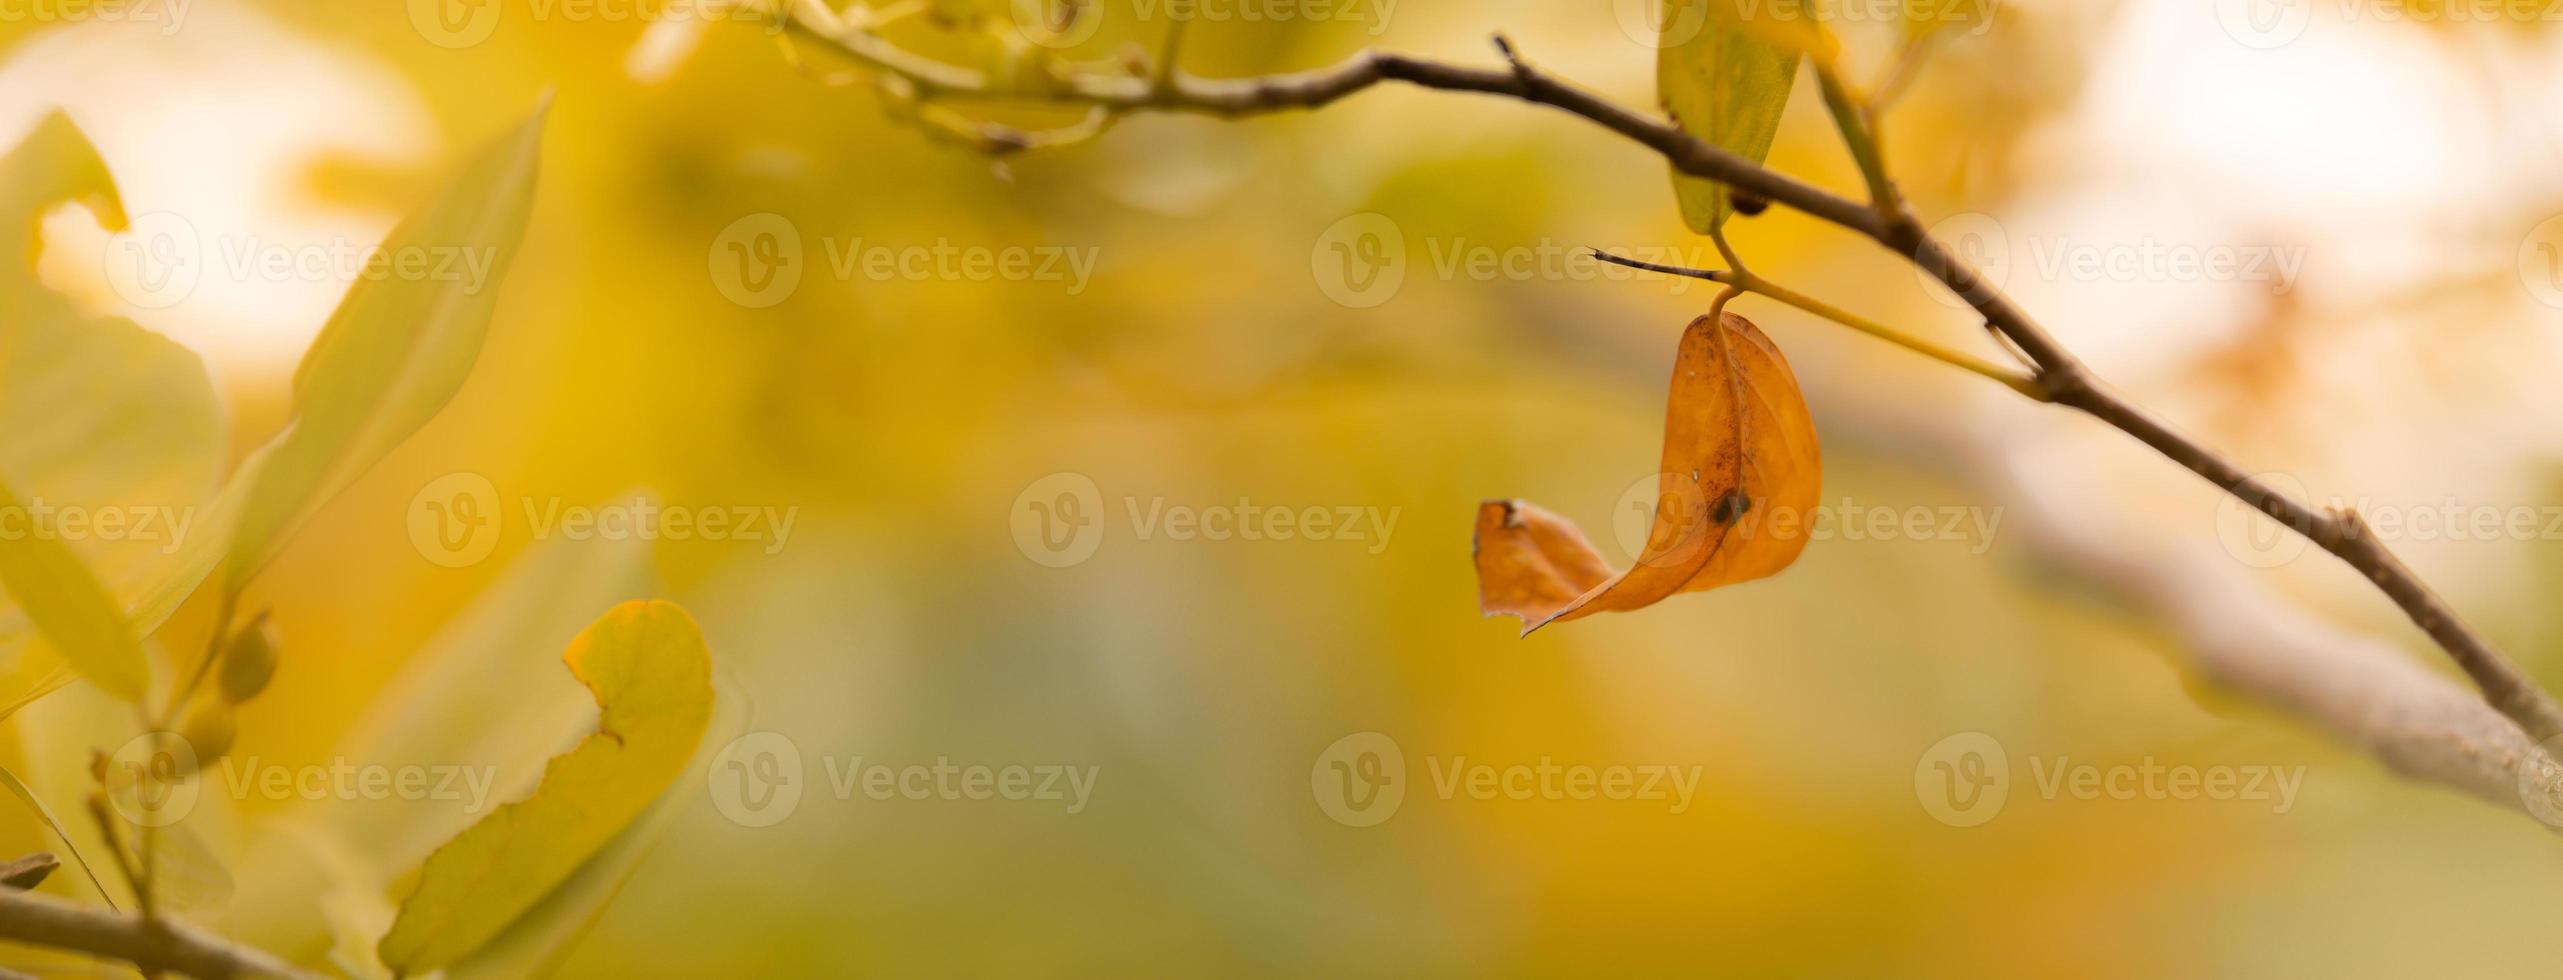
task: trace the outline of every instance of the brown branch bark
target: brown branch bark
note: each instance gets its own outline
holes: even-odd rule
[[[2041,561],[2041,575],[2064,575],[2166,624],[2175,634],[2188,668],[2214,686],[2240,693],[2365,752],[2407,778],[2443,785],[2563,828],[2563,772],[2516,723],[2475,695],[2384,641],[2312,614],[2207,541],[2143,536],[2092,504],[2081,481],[2037,445],[1938,417],[1902,411],[1863,411],[1855,404],[1845,422],[1868,429],[1868,437],[1910,448],[2011,508],[2003,527]]]
[[[1239,79],[1204,79],[1164,66],[1152,76],[1077,75],[1046,88],[1003,90],[991,87],[980,73],[916,56],[810,2],[782,0],[786,28],[860,63],[905,80],[914,98],[994,99],[1084,105],[1116,113],[1136,111],[1192,112],[1231,117],[1321,107],[1389,80],[1431,89],[1496,95],[1561,109],[1652,149],[1685,174],[1709,178],[1859,233],[1916,264],[1961,298],[2033,365],[2044,400],[2068,406],[2112,425],[2315,543],[2365,575],[2461,668],[2494,706],[2536,741],[2563,733],[2563,707],[2490,646],[2374,536],[2354,513],[2323,512],[2286,495],[2117,394],[2012,300],[1927,232],[1911,208],[1887,193],[1872,207],[1765,168],[1687,134],[1671,121],[1645,116],[1565,83],[1517,59],[1499,37],[1509,65],[1503,68],[1469,68],[1381,52],[1365,52],[1326,69]]]
[[[306,976],[269,954],[227,942],[162,917],[143,919],[24,891],[0,890],[0,940],[77,951],[130,963],[147,974],[172,973],[209,980],[241,978]]]

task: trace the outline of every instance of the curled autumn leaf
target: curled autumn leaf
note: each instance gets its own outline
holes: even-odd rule
[[[1474,547],[1482,610],[1488,615],[1511,614],[1522,618],[1525,635],[1550,622],[1642,608],[1672,595],[1767,577],[1794,563],[1811,528],[1821,483],[1820,452],[1811,416],[1783,354],[1759,329],[1738,314],[1692,321],[1681,339],[1671,385],[1666,432],[1648,538],[1634,567],[1615,574],[1572,522],[1523,501],[1490,501],[1480,506]]]

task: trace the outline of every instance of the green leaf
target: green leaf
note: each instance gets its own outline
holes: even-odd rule
[[[139,703],[148,689],[148,664],[140,642],[117,603],[50,528],[30,527],[24,533],[0,535],[0,584],[50,646],[61,653],[74,670],[123,700]],[[0,515],[16,514],[21,521],[33,522],[33,515],[4,479],[0,479]]]
[[[499,284],[516,251],[529,216],[545,111],[540,109],[485,148],[439,196],[392,231],[377,253],[388,260],[391,273],[358,279],[306,354],[294,379],[294,419],[255,476],[225,559],[225,586],[235,592],[282,545],[309,510],[324,502],[437,414],[461,386],[476,360],[495,305]],[[401,260],[424,256],[430,268],[441,262],[482,263],[487,278],[401,273]]]
[[[709,656],[696,624],[681,608],[661,600],[618,605],[573,641],[563,660],[596,697],[600,710],[598,730],[549,763],[535,795],[500,808],[430,855],[378,950],[383,963],[404,976],[447,966],[485,947],[617,837],[690,765],[708,727],[714,702]]]
[[[1774,40],[1774,28],[1748,20],[1756,6],[1743,0],[1672,0],[1666,3],[1658,61],[1659,98],[1685,132],[1755,163],[1763,162],[1770,149],[1796,75],[1799,52]],[[1696,232],[1710,233],[1734,211],[1728,190],[1721,184],[1675,171],[1674,183],[1684,221]]]

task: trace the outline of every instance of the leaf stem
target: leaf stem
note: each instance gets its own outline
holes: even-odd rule
[[[1169,26],[1161,51],[1152,81],[1152,90],[1169,93],[1174,92],[1174,81],[1183,47],[1192,18],[1187,15],[1177,15]]]
[[[227,583],[216,617],[200,659],[186,681],[177,688],[159,716],[153,719],[150,728],[167,728],[177,720],[188,699],[211,671],[218,658],[237,612],[239,589]]]
[[[1704,270],[1646,262],[1595,250],[1593,254],[1602,261],[1642,270],[1701,279],[1726,285],[1733,290],[1756,293],[1931,358],[1999,382],[2027,397],[2041,401],[2049,400],[2044,389],[2031,377],[1974,356],[1911,335],[1805,295],[1744,269],[1724,270]]]
[[[1875,133],[1874,122],[1864,102],[1854,96],[1833,66],[1818,64],[1816,70],[1824,102],[1865,180],[1873,206],[1882,214],[1894,214],[1902,208],[1901,194],[1887,172],[1883,148]]]
[[[1994,380],[2033,400],[2048,401],[2046,391],[2031,377],[2002,367],[1984,359],[1922,339],[1824,302],[1748,272],[1737,282],[1742,288],[1931,358]]]

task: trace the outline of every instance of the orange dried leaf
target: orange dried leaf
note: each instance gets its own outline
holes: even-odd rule
[[[1513,614],[1529,622],[1558,610],[1613,575],[1603,558],[1572,522],[1523,500],[1483,501],[1478,514],[1474,539],[1474,556],[1479,576],[1481,609],[1488,615]]]
[[[1821,480],[1820,454],[1811,416],[1784,356],[1768,338],[1741,316],[1727,312],[1721,321],[1704,316],[1691,323],[1681,339],[1672,382],[1655,511],[1645,546],[1633,568],[1608,576],[1597,551],[1564,519],[1519,501],[1483,504],[1478,519],[1477,563],[1483,611],[1521,616],[1526,634],[1550,622],[1646,607],[1672,595],[1767,577],[1795,562],[1813,525]]]

